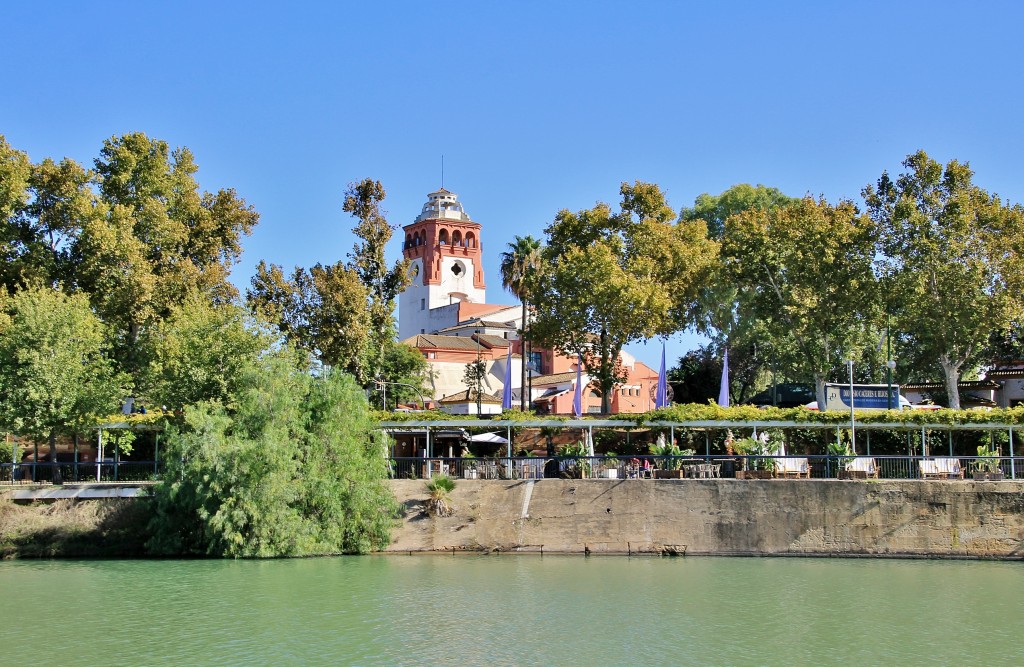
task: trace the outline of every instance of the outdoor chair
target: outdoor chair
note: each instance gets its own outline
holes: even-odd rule
[[[879,478],[879,471],[875,459],[868,457],[856,457],[846,465],[845,470],[849,473],[863,473],[857,477],[862,476],[866,478]]]
[[[806,478],[810,478],[810,466],[807,458],[787,457],[774,458],[777,475],[783,477]]]
[[[952,457],[939,457],[932,459],[923,459],[919,461],[919,466],[922,479],[938,479],[963,478],[963,471],[958,458]]]

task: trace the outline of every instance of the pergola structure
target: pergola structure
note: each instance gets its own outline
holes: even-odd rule
[[[575,420],[537,419],[533,420],[425,420],[381,421],[379,428],[393,434],[413,430],[426,433],[426,458],[433,458],[431,433],[439,430],[468,429],[507,430],[507,457],[512,458],[512,428],[550,428],[577,429],[588,433],[590,443],[595,429],[628,429],[635,428],[669,430],[673,443],[676,430],[704,430],[709,455],[710,445],[709,432],[717,430],[749,430],[753,433],[769,429],[834,430],[838,434],[844,429],[854,429],[867,435],[866,454],[870,456],[870,432],[899,431],[920,434],[924,454],[927,431],[944,431],[949,433],[950,451],[952,456],[952,432],[957,431],[1003,432],[1009,433],[1009,456],[1011,476],[1015,477],[1014,431],[1024,431],[1024,425],[1000,423],[932,423],[855,421],[843,422],[750,420],[744,421],[642,421],[607,419],[581,419]]]

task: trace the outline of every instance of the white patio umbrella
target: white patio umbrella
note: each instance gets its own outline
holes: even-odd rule
[[[506,444],[509,442],[506,438],[501,436],[496,433],[485,433],[471,436],[470,439],[471,442],[495,444]]]

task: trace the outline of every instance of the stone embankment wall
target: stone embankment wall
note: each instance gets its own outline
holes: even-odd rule
[[[450,498],[456,513],[448,518],[427,517],[422,510],[427,496],[423,480],[393,480],[390,485],[406,511],[388,552],[483,551],[565,553],[676,553],[718,555],[862,555],[1007,558],[1024,558],[1024,483],[961,481],[711,480],[543,480],[514,481],[460,480]]]

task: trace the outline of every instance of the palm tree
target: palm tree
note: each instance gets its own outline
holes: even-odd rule
[[[528,305],[530,284],[541,264],[541,242],[530,234],[523,238],[517,235],[514,242],[507,245],[507,250],[501,254],[501,269],[503,287],[521,300],[523,310],[521,335],[523,355],[521,387],[521,408],[525,411],[529,405],[527,393],[527,366],[528,354],[526,348],[528,321]]]

